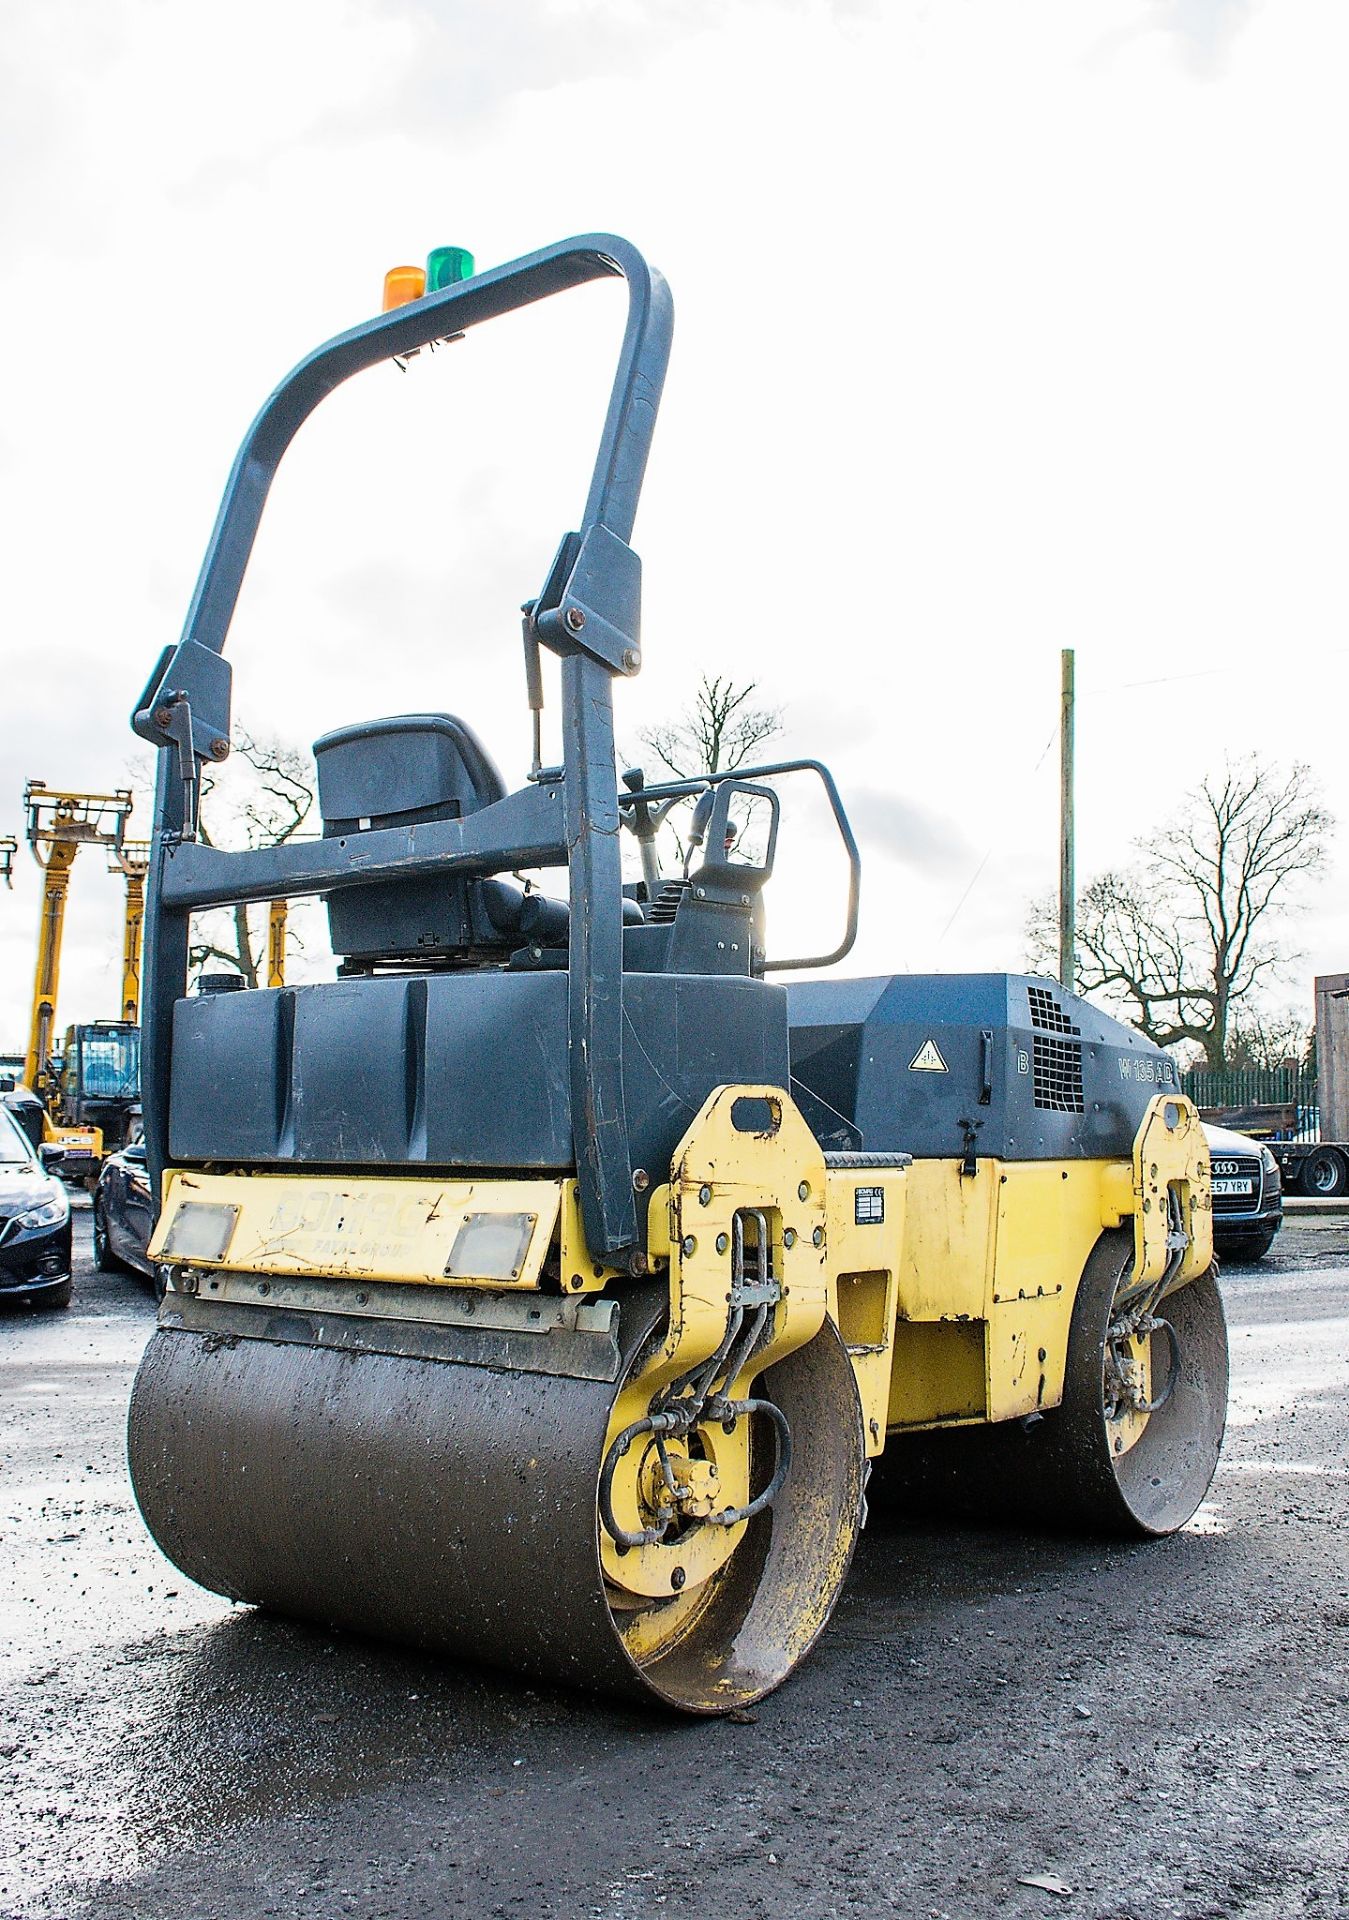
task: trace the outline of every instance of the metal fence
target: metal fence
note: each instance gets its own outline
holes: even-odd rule
[[[1313,1140],[1319,1137],[1319,1094],[1316,1074],[1295,1068],[1195,1070],[1181,1074],[1182,1090],[1206,1113],[1222,1113],[1225,1122],[1238,1130],[1282,1140]]]

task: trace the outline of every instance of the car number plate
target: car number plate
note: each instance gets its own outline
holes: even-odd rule
[[[1227,1178],[1214,1178],[1212,1182],[1212,1193],[1216,1196],[1232,1196],[1253,1195],[1255,1182],[1251,1179]]]

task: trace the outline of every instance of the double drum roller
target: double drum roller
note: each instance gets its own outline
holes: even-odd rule
[[[331,1352],[259,1338],[213,1346],[209,1335],[153,1340],[132,1403],[131,1452],[138,1499],[167,1555],[200,1585],[286,1613],[513,1667],[541,1678],[655,1696],[690,1711],[719,1711],[753,1700],[780,1682],[820,1632],[846,1569],[859,1522],[863,1456],[852,1374],[836,1336],[817,1341],[765,1375],[765,1390],[802,1435],[787,1488],[704,1573],[689,1535],[690,1582],[655,1599],[606,1578],[595,1521],[597,1471],[615,1398],[614,1384],[369,1353]],[[649,1330],[661,1317],[661,1290],[642,1286],[626,1319]]]
[[[173,1562],[204,1587],[286,1613],[706,1714],[748,1704],[785,1679],[828,1622],[863,1521],[869,1464],[889,1446],[914,1497],[954,1510],[1005,1487],[1053,1521],[1161,1535],[1184,1523],[1207,1491],[1222,1434],[1227,1350],[1211,1263],[1208,1160],[1201,1129],[1165,1055],[1050,983],[1005,975],[772,984],[767,976],[839,960],[856,934],[859,857],[832,777],[805,760],[648,786],[635,769],[616,779],[611,687],[640,670],[640,566],[629,542],[670,346],[666,285],[625,241],[576,238],[481,275],[458,249],[389,276],[388,311],[316,350],[275,390],[240,449],[180,643],[164,651],[136,708],[135,731],[161,749],[147,902],[143,1047],[147,1152],[161,1204],[151,1248],[166,1294],[132,1394],[131,1475],[148,1527]],[[512,794],[470,726],[435,710],[346,727],[315,744],[323,838],[237,853],[206,846],[196,831],[201,771],[229,750],[227,630],[275,467],[307,414],[344,378],[595,278],[626,282],[628,319],[589,496],[523,623],[535,759],[527,785]],[[187,989],[190,914],[306,895],[325,898],[339,976],[329,983],[226,993]],[[790,781],[821,782],[850,872],[847,926],[828,953],[779,956],[767,949],[763,903]],[[542,764],[543,653],[559,659],[562,764]],[[682,806],[680,866],[663,870],[662,823]],[[623,882],[622,834],[628,833],[643,879]]]
[[[666,1279],[628,1281],[618,1307],[553,1300],[534,1308],[544,1331],[465,1288],[437,1288],[426,1309],[449,1319],[412,1319],[414,1286],[237,1279],[223,1267],[179,1270],[135,1385],[130,1422],[131,1474],[150,1529],[176,1564],[205,1587],[277,1610],[509,1665],[542,1677],[641,1692],[693,1711],[720,1711],[758,1697],[782,1680],[820,1632],[846,1571],[860,1522],[866,1461],[857,1383],[846,1350],[824,1312],[819,1260],[808,1240],[779,1250],[778,1284],[767,1238],[745,1248],[744,1209],[700,1202],[711,1170],[692,1150],[680,1159],[682,1187],[711,1235],[709,1262],[674,1251],[675,1298]],[[241,1184],[236,1178],[175,1175],[169,1192],[211,1196],[172,1203],[171,1221]],[[730,1301],[705,1297],[721,1233],[736,1238]],[[701,1136],[737,1150],[726,1096],[709,1101]],[[769,1229],[769,1214],[755,1208],[751,1231]]]

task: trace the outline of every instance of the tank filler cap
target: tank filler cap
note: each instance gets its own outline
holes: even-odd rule
[[[233,992],[246,989],[247,983],[243,975],[237,972],[218,971],[200,975],[197,984],[197,994],[202,997]]]

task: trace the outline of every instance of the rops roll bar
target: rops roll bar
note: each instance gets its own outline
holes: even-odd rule
[[[524,864],[568,866],[572,904],[569,935],[570,1049],[575,1144],[587,1238],[596,1256],[620,1256],[637,1246],[636,1219],[621,1072],[621,883],[610,679],[640,667],[640,563],[629,545],[671,344],[673,307],[664,281],[628,242],[609,234],[572,238],[395,309],[340,335],[304,359],[276,388],[251,426],[234,463],[178,644],[164,650],[132,716],[135,733],[160,749],[152,856],[147,883],[143,1056],[146,1151],[155,1185],[166,1158],[173,1004],[187,990],[188,916],[193,908],[282,894],[297,880],[327,890],[406,875],[424,861],[462,872],[493,873]],[[628,284],[628,319],[580,528],[564,537],[544,588],[527,613],[527,656],[542,643],[561,656],[564,771],[461,822],[444,822],[433,853],[423,830],[375,832],[310,847],[225,852],[201,845],[196,836],[201,767],[230,751],[230,671],[222,653],[267,497],[284,451],[318,403],[353,374],[590,281],[616,275]]]

